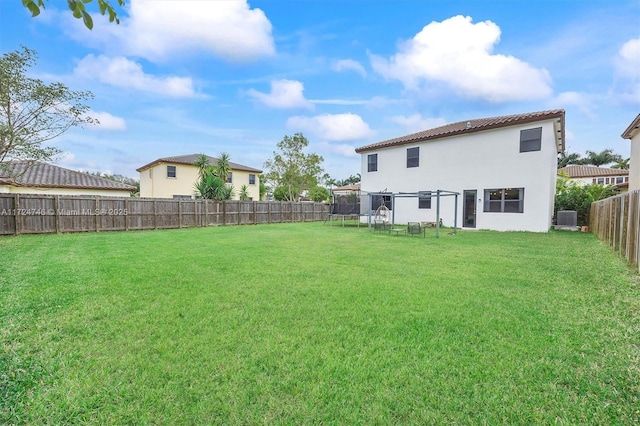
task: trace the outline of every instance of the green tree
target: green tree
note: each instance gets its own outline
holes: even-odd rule
[[[228,153],[224,152],[219,155],[216,163],[214,172],[216,176],[224,182],[228,181],[228,175],[231,173],[230,156]]]
[[[198,167],[199,178],[194,187],[200,198],[206,199],[225,200],[229,200],[233,197],[234,191],[232,185],[226,184],[227,177],[231,170],[229,153],[221,153],[215,165],[211,165],[208,158],[205,154],[201,154],[193,164]]]
[[[93,27],[93,20],[89,12],[87,12],[85,5],[93,2],[93,0],[67,0],[68,7],[76,19],[82,19],[85,26],[91,30]],[[108,13],[109,21],[110,22],[120,23],[117,13],[110,0],[96,0],[100,14],[104,16]],[[45,9],[46,4],[45,0],[22,0],[22,4],[31,12],[32,17],[36,17],[41,13],[41,9]],[[125,0],[115,0],[120,7],[124,7],[125,4]]]
[[[329,190],[326,188],[319,186],[314,186],[309,192],[309,197],[312,201],[317,202],[324,202],[328,200],[330,195]]]
[[[612,149],[606,149],[600,152],[586,151],[586,156],[583,164],[593,165],[599,167],[599,166],[617,162],[622,161],[622,157],[618,154],[614,154]]]
[[[264,200],[266,196],[270,189],[265,182],[266,178],[263,174],[259,174],[258,176],[259,182],[259,198],[260,200]]]
[[[210,166],[208,156],[204,154],[200,154],[200,155],[197,160],[193,163],[198,169],[198,175],[200,179],[206,174],[209,167]]]
[[[577,213],[578,225],[588,225],[590,208],[591,203],[615,195],[612,186],[599,184],[595,184],[583,185],[571,179],[565,175],[560,175],[557,181],[555,199],[554,212],[557,218],[557,212],[561,210],[575,210]]]
[[[629,170],[630,164],[630,158],[624,159],[621,158],[621,159],[616,162],[616,164],[612,165],[611,168],[625,170]]]
[[[126,176],[118,174],[113,174],[97,172],[89,173],[95,176],[102,177],[114,181],[122,183],[136,187],[135,193],[139,195],[140,189],[140,183],[138,179],[133,178]]]
[[[567,154],[563,151],[559,156],[557,162],[557,168],[562,168],[568,165],[580,164],[584,164],[584,160],[579,153],[571,153]]]
[[[4,54],[0,59],[0,165],[7,160],[29,160],[50,161],[62,151],[54,147],[42,145],[61,135],[74,126],[97,122],[88,116],[89,107],[83,103],[94,97],[90,91],[73,91],[61,83],[46,84],[41,80],[27,77],[27,70],[37,62],[37,52],[24,47],[20,50]]]
[[[303,190],[309,190],[317,185],[321,175],[323,174],[322,163],[324,158],[314,153],[307,154],[303,151],[308,147],[309,143],[302,133],[297,133],[292,136],[285,136],[282,141],[277,144],[278,152],[274,152],[274,157],[264,163],[264,167],[269,170],[266,176],[269,181],[273,182],[275,186],[274,193],[274,198],[289,201],[293,201],[298,200]]]
[[[246,185],[242,185],[240,189],[239,196],[240,200],[244,201],[249,200],[248,186],[245,184]]]

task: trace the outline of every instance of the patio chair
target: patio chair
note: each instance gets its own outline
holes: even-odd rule
[[[420,223],[418,222],[408,222],[407,233],[407,234],[411,236],[414,235],[418,235],[422,234],[424,238],[426,235],[425,228],[421,227]]]
[[[387,221],[381,220],[374,220],[374,231],[385,232],[387,232],[389,228],[389,225]]]

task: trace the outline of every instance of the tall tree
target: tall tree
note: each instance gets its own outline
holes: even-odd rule
[[[617,162],[622,160],[621,156],[617,154],[614,154],[612,149],[606,149],[600,152],[586,151],[586,156],[584,160],[584,164],[593,165],[599,167],[599,166]]]
[[[628,170],[630,166],[630,158],[624,159],[621,158],[621,159],[616,162],[616,164],[612,165],[611,168],[624,170]]]
[[[37,54],[32,50],[25,47],[20,50],[4,54],[0,59],[0,165],[7,160],[29,160],[50,161],[61,150],[43,144],[61,135],[74,126],[98,122],[87,115],[90,108],[83,103],[94,97],[90,91],[73,91],[61,83],[46,84],[41,80],[27,77],[27,70],[36,64]]]
[[[85,5],[93,2],[93,0],[67,0],[68,7],[76,19],[82,19],[85,26],[91,30],[93,27],[93,20],[91,16],[87,11]],[[110,22],[116,22],[117,25],[120,22],[116,11],[112,5],[113,1],[107,0],[96,0],[100,14],[103,15],[108,14]],[[38,16],[41,12],[41,9],[45,9],[46,4],[45,0],[22,0],[23,5],[31,12],[32,17]],[[125,6],[125,0],[115,0],[120,7]]]
[[[228,153],[224,152],[219,155],[215,167],[215,175],[225,183],[228,179],[229,172],[231,174],[230,156]]]
[[[269,170],[266,175],[267,179],[275,184],[274,195],[277,194],[283,199],[289,201],[294,201],[299,199],[302,191],[309,190],[317,185],[318,181],[323,173],[323,169],[321,165],[323,161],[322,157],[314,153],[307,154],[303,151],[309,146],[309,141],[304,137],[302,133],[296,133],[292,136],[285,135],[283,140],[277,144],[278,152],[274,151],[274,157],[264,163],[264,167]]]
[[[563,152],[558,156],[557,168],[562,168],[568,165],[580,164],[584,164],[584,160],[579,153],[567,153]]]

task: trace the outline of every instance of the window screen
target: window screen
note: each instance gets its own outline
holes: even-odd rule
[[[521,130],[520,135],[520,153],[524,152],[541,151],[541,137],[542,127],[537,128]]]

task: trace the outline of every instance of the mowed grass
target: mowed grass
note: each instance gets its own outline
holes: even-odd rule
[[[637,424],[640,420],[640,281],[615,254],[590,235],[578,233],[526,233],[466,232],[434,238],[432,229],[426,238],[383,235],[356,228],[309,223],[132,232],[0,237],[0,424]]]

